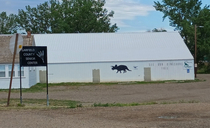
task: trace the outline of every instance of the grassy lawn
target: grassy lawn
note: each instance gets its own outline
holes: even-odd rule
[[[7,99],[0,99],[0,110],[4,110],[19,109],[25,110],[26,109],[57,109],[66,108],[64,109],[73,108],[84,107],[80,102],[68,100],[49,100],[49,106],[46,105],[46,99],[24,99],[22,104],[20,104],[20,99],[10,99],[10,104],[9,106],[5,106],[7,105]],[[195,100],[189,101],[179,100],[181,101],[175,102],[170,102],[166,101],[162,102],[158,102],[154,101],[142,103],[104,103],[106,104],[99,103],[95,103],[90,106],[92,107],[127,107],[132,106],[149,105],[153,105],[160,104],[164,105],[171,104],[190,103],[199,103],[199,101],[193,101]]]
[[[145,81],[138,82],[140,81],[132,82],[118,82],[102,83],[81,83],[77,82],[61,83],[49,83],[48,85],[49,87],[62,86],[89,86],[106,85],[108,86],[113,85],[129,85],[146,84],[150,84],[167,83],[187,83],[196,82],[200,82],[203,80],[196,79],[194,80],[178,80],[162,81],[161,81],[143,82]],[[35,85],[30,88],[26,89],[22,89],[23,92],[29,92],[33,93],[38,92],[42,92],[46,91],[46,83],[42,84],[43,83],[39,83]],[[0,89],[0,92],[8,92],[8,89]],[[21,90],[17,89],[12,89],[12,92],[18,92]]]

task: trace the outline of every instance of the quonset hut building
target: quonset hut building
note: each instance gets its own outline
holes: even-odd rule
[[[47,46],[48,51],[49,83],[68,82],[102,82],[125,81],[148,81],[171,80],[194,80],[194,59],[186,45],[178,32],[172,32],[150,33],[100,33],[78,34],[42,34],[34,35],[34,44],[37,46]],[[40,74],[40,70],[45,70],[45,68],[37,68],[37,82],[40,82],[42,78]]]
[[[175,80],[194,80],[194,59],[178,32],[172,32],[150,33],[100,33],[78,34],[36,34],[31,36],[30,38],[23,36],[24,40],[24,46],[47,46],[48,54],[48,77],[49,83],[70,82],[99,82],[144,81]],[[0,35],[0,89],[8,89],[9,85],[11,69],[12,55],[9,50],[9,42],[12,35]],[[22,72],[23,88],[29,88],[33,85],[40,82],[45,82],[46,76],[43,70],[47,69],[44,67],[22,67]],[[12,88],[19,88],[19,68],[18,70],[19,60],[17,55],[15,63],[15,70]]]

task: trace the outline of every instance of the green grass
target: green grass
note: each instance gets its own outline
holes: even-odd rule
[[[0,110],[21,109],[53,109],[70,108],[74,108],[83,107],[83,106],[80,102],[76,101],[66,100],[49,100],[49,106],[46,105],[46,99],[24,99],[22,104],[20,104],[20,100],[18,99],[10,99],[10,104],[7,108],[7,99],[0,99]],[[172,102],[168,101],[158,102],[154,101],[142,103],[104,103],[106,104],[99,103],[95,103],[91,106],[94,107],[128,107],[132,106],[149,105],[157,105],[155,104],[163,105],[172,104],[189,103],[199,103],[199,101],[191,100],[189,101],[181,100],[177,102]]]
[[[64,86],[89,86],[104,85],[108,85],[106,86],[113,85],[129,85],[146,84],[150,84],[167,83],[189,83],[196,82],[200,82],[203,80],[196,79],[194,80],[177,80],[161,81],[156,81],[146,82],[142,81],[128,82],[115,82],[99,83],[81,83],[77,82],[61,83],[49,83],[48,85],[49,87]],[[38,92],[42,92],[46,91],[46,83],[42,84],[43,83],[39,83],[35,85],[30,88],[26,89],[22,89],[23,92],[29,92],[33,93]],[[0,89],[0,92],[8,92],[8,89]],[[21,90],[17,89],[12,89],[12,92],[18,92]]]
[[[21,105],[20,103],[20,99],[10,99],[10,103],[8,107],[6,107],[7,103],[7,99],[0,99],[0,109],[7,108],[25,108],[23,109],[32,108],[48,108],[46,104],[46,99],[23,99],[23,103]],[[50,108],[73,108],[82,107],[82,104],[81,103],[77,101],[65,100],[51,100],[50,98],[49,103]]]
[[[173,101],[175,102],[164,101],[158,104],[173,104],[186,103],[199,103],[199,101],[193,100],[188,101],[182,100],[181,100],[177,102]]]
[[[93,107],[118,107],[131,106],[135,106],[146,105],[150,105],[159,104],[156,102],[147,102],[145,103],[131,103],[127,104],[119,103],[108,103],[104,104],[100,103],[95,103],[94,102]]]
[[[163,104],[164,105],[169,104],[173,104],[188,103],[199,103],[199,101],[192,100],[190,101],[181,100],[177,102],[173,102],[165,101],[159,103],[154,101],[150,102],[140,103],[132,103],[128,104],[116,103],[108,103],[104,104],[100,103],[95,103],[91,106],[96,107],[119,107],[134,106],[147,105],[151,105],[160,104],[158,105]]]

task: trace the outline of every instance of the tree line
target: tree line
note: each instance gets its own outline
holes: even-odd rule
[[[24,11],[23,9],[18,9],[18,14],[13,14],[7,15],[6,12],[0,12],[0,33],[4,34],[8,34],[15,33],[19,30],[31,30],[31,32],[35,34],[42,33],[84,33],[107,32],[116,32],[118,29],[117,25],[115,24],[112,25],[110,19],[114,15],[114,11],[108,12],[108,9],[103,8],[105,4],[105,0],[61,0],[63,1],[57,0],[50,0],[38,5],[35,7],[30,7],[30,5],[26,6]]]
[[[161,2],[157,1],[154,2],[154,6],[156,10],[161,12],[165,15],[163,15],[163,20],[167,17],[169,18],[170,26],[174,27],[176,29],[175,30],[179,31],[182,37],[192,54],[194,55],[195,51],[195,33],[197,37],[197,58],[196,62],[198,62],[200,68],[201,67],[205,67],[205,71],[203,72],[210,72],[210,20],[210,12],[209,5],[206,5],[202,7],[202,1],[200,0],[162,0]],[[207,62],[208,66],[204,66]],[[196,26],[196,30],[195,32],[195,28]]]

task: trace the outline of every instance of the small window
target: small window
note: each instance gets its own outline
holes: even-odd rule
[[[24,67],[21,67],[21,76],[24,76]],[[20,76],[20,69],[18,64],[17,68],[18,66],[18,76]]]
[[[5,77],[5,65],[0,65],[0,77]]]
[[[9,77],[11,77],[12,69],[12,65],[7,66],[9,67]],[[13,78],[15,75],[15,69],[13,72]]]

